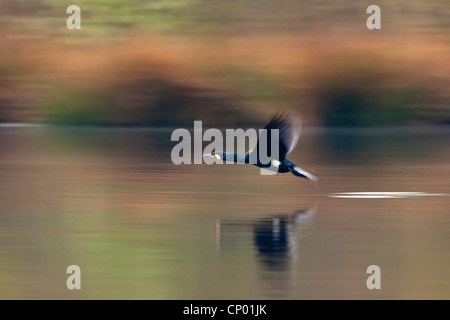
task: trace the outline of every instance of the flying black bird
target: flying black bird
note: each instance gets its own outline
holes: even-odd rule
[[[289,113],[282,113],[273,117],[269,123],[265,126],[264,131],[260,134],[256,147],[245,154],[241,154],[219,151],[203,155],[206,157],[213,157],[219,160],[241,163],[249,163],[262,168],[282,173],[290,172],[296,176],[306,178],[317,183],[317,177],[301,169],[293,162],[287,159],[287,155],[294,149],[298,141],[301,129],[301,122],[298,115]],[[278,145],[278,156],[273,155],[276,150],[272,150],[272,130],[278,130]],[[258,152],[261,148],[267,150],[265,160],[261,156],[261,152]]]

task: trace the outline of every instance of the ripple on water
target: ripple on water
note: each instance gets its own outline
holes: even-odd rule
[[[338,198],[352,198],[369,199],[384,198],[382,199],[391,198],[407,198],[437,196],[447,196],[447,194],[439,193],[412,192],[349,192],[345,193],[336,193],[329,195],[329,197]]]

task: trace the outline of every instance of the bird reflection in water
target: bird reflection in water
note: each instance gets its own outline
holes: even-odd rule
[[[288,267],[291,262],[295,263],[298,253],[297,253],[299,229],[305,229],[310,225],[311,219],[316,211],[316,205],[308,209],[295,211],[289,214],[274,215],[259,219],[250,221],[228,222],[217,220],[214,227],[216,250],[217,254],[220,255],[221,247],[221,243],[224,238],[224,233],[229,233],[226,229],[235,231],[248,229],[253,237],[253,242],[259,261],[270,269],[284,269]]]
[[[298,233],[298,228],[306,228],[309,224],[311,218],[315,211],[315,206],[309,209],[296,211],[289,215],[280,215],[256,221],[253,228],[254,242],[260,261],[271,268],[278,269],[284,269],[289,263],[297,259]]]

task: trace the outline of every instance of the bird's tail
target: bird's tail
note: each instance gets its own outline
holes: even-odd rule
[[[289,168],[290,172],[296,176],[306,178],[310,180],[316,187],[317,189],[318,178],[312,174],[308,172],[307,172],[300,168],[296,166],[293,166]]]

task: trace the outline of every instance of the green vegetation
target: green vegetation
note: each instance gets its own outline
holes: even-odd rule
[[[328,70],[325,78],[316,82],[313,88],[313,94],[318,100],[318,116],[323,118],[325,125],[332,126],[364,127],[386,125],[405,125],[419,123],[439,123],[439,117],[427,116],[423,114],[419,117],[418,110],[431,108],[444,100],[436,96],[431,85],[426,82],[422,74],[420,79],[416,73],[394,66],[379,68],[387,61],[372,58],[368,55],[363,59],[351,61],[346,59],[337,63]],[[407,79],[411,76],[419,80],[412,82]]]
[[[66,30],[65,25],[67,5],[55,0],[25,1],[0,0],[0,20],[3,30],[0,41],[0,122],[36,122],[81,125],[168,126],[191,125],[194,120],[202,119],[210,125],[254,125],[281,108],[296,109],[304,115],[306,123],[314,125],[343,126],[424,125],[450,124],[450,76],[448,59],[449,45],[445,37],[448,29],[448,19],[423,9],[432,6],[443,14],[450,11],[450,5],[443,1],[416,1],[408,4],[407,13],[398,10],[398,0],[383,5],[383,27],[379,32],[365,29],[366,3],[362,1],[339,1],[303,2],[254,0],[232,1],[176,0],[134,1],[116,0],[80,0],[75,3],[82,8],[82,30]]]
[[[112,98],[106,93],[99,92],[94,90],[85,89],[57,88],[55,93],[42,103],[42,107],[46,115],[45,117],[47,122],[56,124],[79,125],[84,125],[107,124],[109,113],[108,109],[112,104]]]

